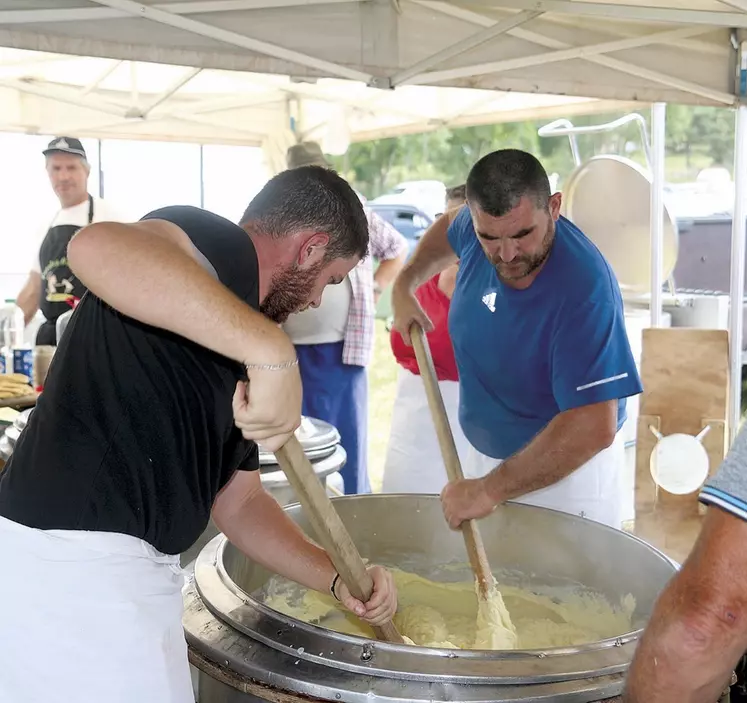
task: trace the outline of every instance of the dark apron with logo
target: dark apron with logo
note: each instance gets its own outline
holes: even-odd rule
[[[46,320],[40,327],[36,339],[36,345],[56,345],[56,320],[64,313],[70,311],[88,289],[77,279],[69,268],[67,256],[67,247],[72,238],[82,227],[75,225],[60,225],[49,228],[40,248],[39,257],[41,276],[41,291],[39,307]],[[89,195],[88,225],[92,223],[94,214],[93,205],[93,198]]]

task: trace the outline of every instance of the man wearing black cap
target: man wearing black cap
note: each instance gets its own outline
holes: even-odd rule
[[[37,345],[56,345],[55,322],[58,317],[72,308],[85,292],[85,286],[71,273],[67,260],[67,245],[74,234],[82,227],[94,222],[126,220],[119,213],[102,200],[88,194],[87,185],[90,169],[85,150],[80,140],[69,137],[57,137],[51,141],[43,153],[46,158],[46,167],[52,187],[59,200],[61,208],[39,237],[39,245],[35,248],[28,280],[17,297],[17,302],[23,311],[27,325],[41,307],[45,320],[37,335]]]

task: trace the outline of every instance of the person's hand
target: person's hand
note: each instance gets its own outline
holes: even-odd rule
[[[374,587],[370,600],[365,604],[353,597],[344,583],[339,579],[335,589],[336,594],[344,606],[360,618],[371,625],[380,626],[391,620],[397,609],[397,592],[391,573],[382,567],[378,566],[372,566],[367,569],[374,582]]]
[[[301,424],[302,387],[298,365],[280,370],[249,370],[249,383],[238,382],[233,399],[233,411],[235,423],[245,438],[261,444],[267,451],[274,452],[283,446]]]
[[[414,294],[409,290],[404,282],[398,279],[393,286],[391,300],[393,315],[393,329],[397,330],[407,345],[411,345],[410,330],[413,323],[417,323],[427,332],[433,330],[433,325]]]
[[[447,484],[441,494],[442,507],[446,521],[452,529],[457,529],[465,521],[471,519],[478,519],[486,516],[494,510],[496,505],[488,493],[485,478],[479,479],[464,479]]]

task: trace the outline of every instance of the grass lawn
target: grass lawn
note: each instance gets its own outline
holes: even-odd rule
[[[384,464],[390,429],[391,419],[395,395],[398,366],[395,361],[389,343],[389,333],[385,330],[385,321],[377,318],[374,358],[368,370],[369,380],[369,474],[373,490],[377,492],[381,490]]]

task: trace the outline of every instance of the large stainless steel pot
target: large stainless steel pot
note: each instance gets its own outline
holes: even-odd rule
[[[185,630],[194,663],[208,673],[200,681],[200,703],[266,700],[314,700],[358,703],[380,701],[461,701],[473,703],[491,701],[559,701],[582,703],[604,700],[618,695],[636,643],[661,588],[676,571],[676,565],[647,544],[627,534],[581,518],[529,506],[508,503],[480,523],[491,566],[501,571],[501,579],[540,588],[574,581],[603,594],[614,604],[629,593],[636,599],[633,630],[616,638],[577,647],[539,651],[490,652],[438,650],[388,644],[340,634],[289,618],[265,606],[257,594],[271,574],[245,557],[219,536],[207,545],[197,559],[193,581],[185,588]],[[335,499],[335,506],[364,557],[432,576],[447,564],[466,564],[462,535],[447,528],[437,496],[367,495]],[[311,529],[299,505],[286,507],[288,513],[307,533]],[[450,573],[453,579],[469,577],[466,569]]]

